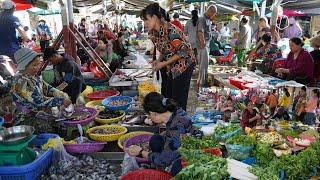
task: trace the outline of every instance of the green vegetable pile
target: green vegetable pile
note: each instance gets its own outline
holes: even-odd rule
[[[256,143],[255,139],[254,139],[251,137],[246,135],[238,134],[240,135],[236,135],[228,139],[227,139],[226,143],[229,144],[235,145],[248,146],[254,146]]]
[[[290,136],[294,138],[299,138],[299,133],[297,131],[293,130],[284,130],[280,132],[281,135],[286,138],[286,137]]]
[[[270,162],[276,158],[275,154],[273,152],[271,145],[266,143],[258,143],[253,151],[253,155],[257,160],[259,166],[268,166]]]
[[[187,161],[189,165],[190,164],[191,164],[199,162],[204,163],[209,162],[214,159],[216,158],[216,156],[206,153],[200,150],[191,150],[183,148],[180,148],[179,151],[183,159]]]
[[[218,147],[220,146],[218,141],[212,136],[205,136],[202,138],[198,138],[190,136],[184,136],[186,137],[182,137],[181,146],[182,148],[189,149],[202,149],[214,147]]]
[[[221,180],[228,179],[229,175],[227,171],[227,163],[226,159],[221,158],[212,156],[215,157],[210,161],[206,163],[204,163],[198,162],[190,165],[180,171],[180,173],[173,178],[176,180],[183,180],[188,179],[203,180],[210,179]]]
[[[239,124],[231,124],[227,126],[219,125],[215,128],[215,134],[220,135],[222,135],[233,132],[240,128]]]
[[[310,179],[310,177],[314,171],[314,170],[320,163],[320,140],[314,143],[309,147],[296,155],[290,155],[282,156],[279,158],[268,155],[267,151],[271,149],[264,145],[256,145],[261,149],[257,149],[254,153],[257,157],[259,167],[254,165],[250,171],[257,176],[262,180],[268,180],[272,177],[278,176],[280,170],[284,170],[286,176],[285,178],[290,180],[299,179]],[[260,153],[258,152],[259,150],[263,152]],[[263,158],[263,155],[268,156]],[[269,163],[266,161],[270,160]]]

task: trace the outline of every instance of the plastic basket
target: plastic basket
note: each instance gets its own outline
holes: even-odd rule
[[[75,144],[64,144],[64,146],[66,150],[68,153],[81,154],[92,153],[100,151],[105,147],[103,146],[107,143],[95,142],[90,142],[92,143]]]
[[[222,155],[222,150],[221,152],[220,148],[205,148],[207,149],[202,149],[203,152],[214,155],[215,156],[221,157]]]
[[[125,113],[124,111],[120,111],[122,115],[118,117],[114,118],[106,119],[98,118],[98,117],[94,120],[97,122],[103,124],[109,124],[116,123],[123,119],[125,117]]]
[[[90,138],[96,141],[107,142],[115,141],[119,139],[121,136],[127,132],[127,128],[117,125],[104,125],[102,126],[98,126],[91,128],[87,130],[87,134],[88,134]],[[102,134],[97,134],[91,133],[95,130],[100,128],[113,129],[117,130],[119,132],[115,134],[110,134],[106,135]]]
[[[42,154],[42,155],[37,158],[31,163],[25,165],[19,166],[10,166],[0,167],[0,179],[3,180],[33,180],[37,179],[45,172],[46,172],[51,165],[53,156],[53,150],[54,149],[50,148],[49,149]],[[48,139],[57,137],[59,135],[53,134],[40,134],[29,144],[33,145],[40,146],[47,142]]]
[[[90,93],[86,96],[87,99],[91,101],[98,100],[102,100],[108,97],[113,96],[118,96],[120,94],[119,91],[111,90],[100,90],[102,91],[97,91]]]
[[[230,144],[226,144],[226,146],[228,153],[229,157],[234,158],[232,159],[241,160],[239,161],[249,158],[254,147],[255,146],[245,146]]]
[[[229,138],[239,134],[242,132],[242,128],[238,128],[238,129],[232,132],[224,134],[217,134],[215,133],[214,135],[216,139],[220,141],[224,141]]]
[[[169,180],[173,178],[171,174],[167,173],[167,172],[150,169],[142,169],[144,170],[139,170],[131,172],[128,173],[121,177],[121,180]]]
[[[127,110],[133,102],[134,101],[132,97],[126,96],[112,96],[114,97],[109,97],[105,99],[102,101],[102,105],[106,107],[104,108],[115,111],[120,110]],[[128,102],[127,104],[118,106],[110,106],[109,103],[113,101],[117,101],[115,100],[123,100]]]
[[[123,147],[125,143],[125,141],[132,137],[143,134],[151,134],[151,135],[154,133],[143,131],[135,131],[137,132],[133,132],[122,135],[118,140],[118,145],[122,150],[123,148]]]
[[[104,111],[105,109],[105,107],[101,104],[102,100],[97,100],[95,101],[91,101],[85,104],[87,105],[84,106],[91,108],[93,108],[99,111]]]
[[[141,135],[134,136],[130,138],[125,142],[124,147],[125,149],[130,147],[131,145],[135,145],[139,143],[140,142],[149,142],[150,138],[154,135],[150,134],[139,134]],[[148,162],[148,159],[137,157],[136,158],[137,162],[142,163],[144,163]]]
[[[79,107],[74,110],[76,111],[83,111],[83,109],[87,110],[90,114],[91,115],[87,118],[77,121],[64,121],[63,123],[68,126],[77,126],[77,124],[84,125],[86,125],[93,121],[96,117],[98,113],[98,111],[97,110],[93,108],[83,107]]]

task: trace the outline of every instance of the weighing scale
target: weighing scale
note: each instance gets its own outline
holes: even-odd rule
[[[30,148],[29,149],[28,145],[35,137],[35,135],[33,135],[33,131],[31,132],[25,133],[27,132],[19,133],[13,130],[11,134],[6,133],[2,132],[5,130],[2,130],[1,135],[2,138],[0,142],[0,166],[11,166],[29,164],[27,163],[33,162],[36,157],[36,152]]]

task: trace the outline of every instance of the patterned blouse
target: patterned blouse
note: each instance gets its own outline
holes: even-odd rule
[[[257,58],[262,58],[264,60],[271,60],[273,61],[282,57],[282,55],[281,50],[276,46],[278,45],[272,44],[268,44],[262,47],[257,50]]]
[[[15,78],[13,84],[12,89],[12,93],[13,101],[21,108],[28,111],[33,111],[44,110],[44,109],[62,105],[65,99],[69,99],[68,95],[54,88],[41,79],[41,77],[37,77],[18,74]]]
[[[186,38],[182,31],[175,26],[170,23],[166,22],[162,22],[159,32],[155,31],[154,30],[149,32],[150,38],[153,42],[155,44],[156,48],[162,55],[163,59],[160,60],[162,61],[166,61],[171,57],[175,55],[179,56],[181,58],[175,62],[167,67],[168,73],[172,72],[172,77],[175,78],[182,74],[185,70],[193,64],[195,63],[195,58],[190,44],[188,43]]]

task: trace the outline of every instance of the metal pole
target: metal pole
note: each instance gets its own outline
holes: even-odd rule
[[[265,0],[262,2],[261,9],[260,17],[265,17],[266,6],[267,0]]]
[[[201,2],[200,7],[200,14],[203,15],[204,13],[204,2]]]
[[[68,14],[69,22],[69,26],[72,31],[74,31],[74,22],[73,9],[73,5],[72,0],[67,0]],[[76,60],[77,60],[76,47],[76,45],[74,37],[69,34],[70,44],[70,50],[71,54],[70,55]]]
[[[65,1],[66,0],[60,0],[59,3],[60,1],[61,9],[61,14],[63,27],[62,32],[63,32],[63,36],[65,52],[69,54],[72,54],[70,53],[71,49],[70,51],[69,33],[69,27],[68,29],[69,23],[67,11],[67,5]]]

